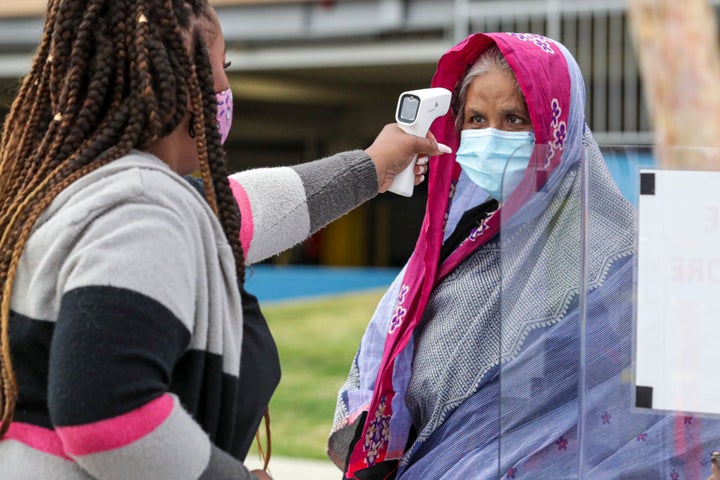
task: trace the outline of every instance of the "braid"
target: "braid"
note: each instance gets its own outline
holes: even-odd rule
[[[0,144],[0,172],[10,172],[7,176],[0,176],[0,192],[3,196],[0,211],[5,211],[9,200],[13,197],[19,186],[10,184],[10,180],[17,177],[21,166],[20,162],[10,163],[10,158],[16,155],[20,158],[27,158],[34,145],[38,144],[43,132],[22,128],[21,122],[16,122],[16,118],[28,118],[31,125],[40,123],[39,117],[43,115],[47,116],[47,112],[43,112],[37,102],[30,101],[31,96],[37,98],[45,94],[47,86],[47,77],[44,73],[47,67],[50,44],[54,23],[54,13],[57,7],[57,1],[51,1],[48,6],[49,13],[45,20],[44,32],[29,74],[22,84],[4,124],[4,130]]]
[[[197,131],[205,132],[207,135],[198,135],[198,142],[207,142],[206,149],[202,149],[199,144],[201,170],[209,171],[211,175],[212,189],[206,186],[206,192],[214,192],[218,216],[220,220],[225,234],[234,254],[239,285],[243,285],[245,272],[243,251],[239,240],[240,218],[238,206],[230,188],[225,160],[225,155],[217,125],[217,107],[210,64],[204,48],[195,48],[196,55],[195,63],[198,67],[198,79],[204,101],[202,110],[194,105],[193,111],[203,111],[202,115],[194,115],[205,121]],[[198,35],[195,42],[201,42],[202,38]]]
[[[13,371],[8,333],[13,282],[20,257],[37,219],[62,190],[83,176],[135,149],[144,149],[176,129],[186,116],[189,98],[198,121],[200,157],[207,167],[205,176],[213,186],[208,195],[212,206],[215,192],[218,197],[220,219],[237,258],[239,278],[242,282],[243,260],[239,247],[238,214],[227,207],[229,191],[220,143],[214,123],[214,99],[209,75],[196,76],[187,42],[195,18],[209,8],[205,0],[49,0],[42,38],[30,71],[23,81],[6,120],[0,144],[0,285],[0,439],[11,424],[18,395],[18,388]],[[193,55],[205,58],[200,69],[207,69],[207,54],[203,51]]]

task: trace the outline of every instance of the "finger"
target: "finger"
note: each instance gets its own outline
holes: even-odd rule
[[[446,145],[438,142],[436,138],[432,132],[428,130],[426,138],[432,142],[433,148],[442,153],[448,154],[452,153],[452,149]]]
[[[442,153],[449,154],[451,154],[452,153],[452,149],[450,147],[446,145],[441,143],[437,143],[438,150]]]
[[[411,145],[412,153],[418,155],[440,156],[439,155],[452,152],[447,146],[438,143],[433,139],[430,138],[414,137],[413,142]]]
[[[427,172],[428,166],[424,164],[422,165],[419,164],[415,166],[415,168],[414,172],[416,176],[425,174]]]

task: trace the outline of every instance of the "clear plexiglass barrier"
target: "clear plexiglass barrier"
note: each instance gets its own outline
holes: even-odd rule
[[[599,147],[587,141],[576,162],[559,162],[552,146],[536,146],[532,152],[518,152],[518,158],[530,158],[528,171],[518,177],[510,160],[503,178],[501,232],[466,266],[481,278],[480,312],[469,319],[468,335],[475,339],[477,376],[469,381],[462,408],[477,435],[478,478],[525,479],[631,479],[706,480],[711,474],[711,453],[720,448],[720,340],[714,336],[720,321],[720,173],[715,171],[717,152],[700,149],[675,149],[666,153],[679,168],[662,167],[650,147]]]

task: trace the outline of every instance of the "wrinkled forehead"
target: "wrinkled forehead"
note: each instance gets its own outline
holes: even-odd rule
[[[570,77],[568,71],[569,66],[563,50],[555,41],[539,35],[515,33],[491,33],[472,35],[445,54],[440,61],[433,82],[433,86],[443,86],[453,91],[458,85],[470,65],[492,44],[496,44],[514,73],[525,99],[537,142],[548,142],[554,129],[561,120],[566,122],[570,107]]]
[[[570,109],[571,94],[570,79],[567,61],[563,51],[557,43],[540,35],[528,34],[507,33],[492,36],[514,72],[521,90],[525,98],[536,135],[536,142],[549,142],[553,128],[560,122],[567,122]]]

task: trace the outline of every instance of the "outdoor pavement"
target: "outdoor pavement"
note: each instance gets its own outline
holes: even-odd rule
[[[328,460],[315,460],[281,457],[277,457],[273,455],[270,461],[269,470],[273,480],[341,480],[343,477],[342,472],[333,464]],[[261,464],[259,460],[251,454],[248,457],[245,462],[246,467],[250,469],[261,468]]]

